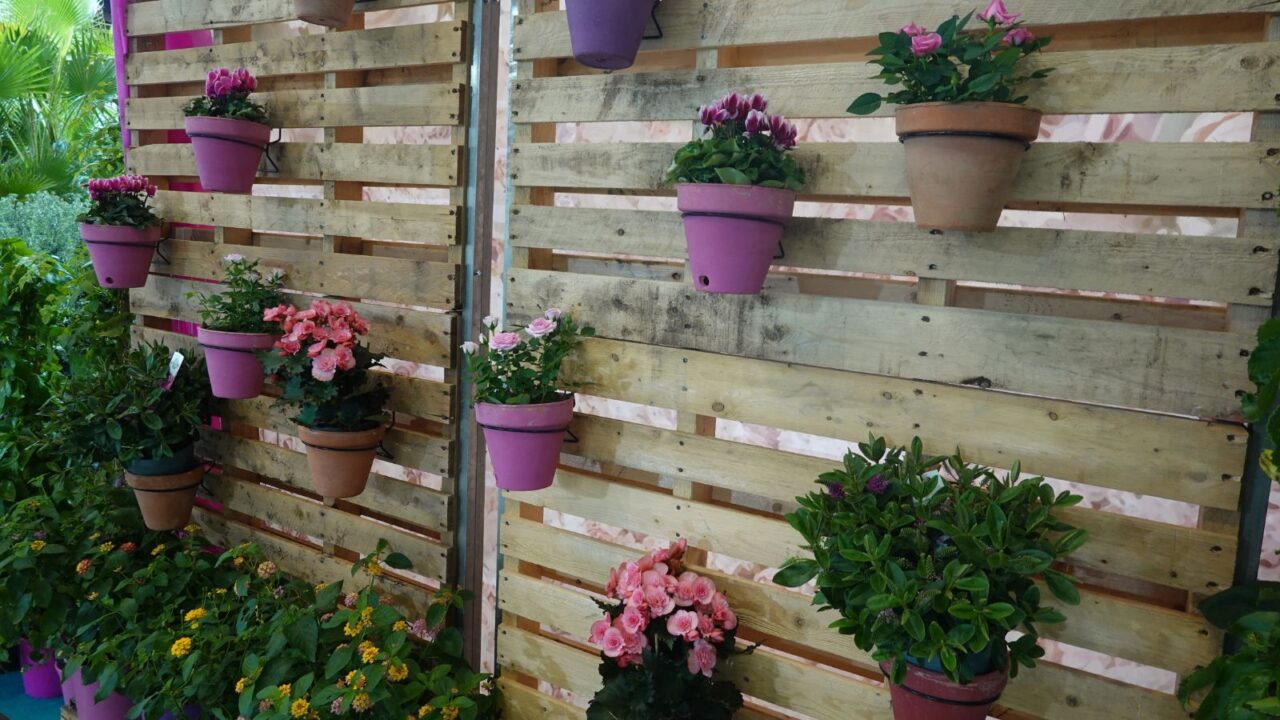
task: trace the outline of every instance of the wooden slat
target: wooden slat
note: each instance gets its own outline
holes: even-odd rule
[[[131,5],[128,15],[128,34],[132,36],[147,35],[288,21],[297,18],[293,0],[157,0],[149,2],[136,2]],[[354,13],[371,12],[414,7],[438,3],[443,0],[363,0],[354,6]]]
[[[712,4],[699,0],[666,0],[658,12],[664,31],[663,39],[646,41],[642,50],[663,50],[786,43],[866,37],[897,28],[911,19],[927,24],[972,10],[975,3],[958,0],[840,0],[817,7],[811,0],[774,0],[763,7],[754,0],[726,0]],[[1056,0],[1023,0],[1016,8],[1038,25],[1097,22],[1164,16],[1270,12],[1267,4],[1252,0],[1131,0],[1123,3],[1110,0],[1079,0],[1065,4]],[[515,28],[515,59],[523,61],[572,55],[564,12],[543,12],[520,18]]]
[[[1206,417],[1226,417],[1238,412],[1237,390],[1247,387],[1242,355],[1254,342],[1248,335],[998,313],[957,308],[920,308],[903,304],[790,294],[739,296],[698,293],[687,283],[657,282],[513,269],[508,275],[511,311],[517,319],[538,315],[544,307],[560,307],[590,319],[602,337],[863,372],[960,384],[982,383],[996,389]]]
[[[453,186],[459,182],[461,157],[457,147],[446,145],[385,145],[350,143],[319,144],[315,143],[282,143],[273,146],[270,150],[279,167],[279,173],[265,174],[260,169],[259,182],[270,180],[344,181],[412,185]],[[150,176],[196,176],[194,157],[189,144],[159,144],[132,148],[129,155],[129,167],[132,172]]]
[[[515,720],[585,720],[585,710],[560,700],[543,694],[536,690],[505,679],[499,679],[497,682],[501,698],[503,717]]]
[[[1103,143],[1043,142],[1034,144],[1025,157],[1013,196],[1013,200],[1076,203],[1214,207],[1263,207],[1271,204],[1264,189],[1280,184],[1280,156],[1270,154],[1266,143]],[[516,144],[511,166],[513,182],[522,186],[642,190],[656,191],[664,187],[664,175],[678,146],[670,143],[556,144]],[[799,145],[795,157],[808,173],[805,194],[902,199],[908,195],[901,143],[811,143]]]
[[[989,234],[931,234],[908,223],[799,218],[791,223],[785,236],[786,257],[775,264],[797,268],[924,277],[1198,299],[1267,306],[1275,280],[1275,243],[1267,239],[1201,237],[1019,228],[1005,228]],[[682,223],[678,213],[664,212],[521,206],[513,209],[511,231],[513,246],[685,260],[686,252]]]
[[[455,21],[373,29],[360,31],[303,35],[287,38],[225,44],[192,49],[130,54],[126,62],[126,76],[129,86],[203,81],[210,70],[220,67],[246,67],[260,77],[452,63],[461,61],[466,23]]]
[[[461,117],[464,94],[460,86],[441,83],[333,89],[290,90],[261,93],[254,98],[268,107],[273,128],[373,126],[456,125]],[[184,125],[183,107],[195,96],[130,98],[127,103],[127,123],[130,130],[165,129],[182,129]]]

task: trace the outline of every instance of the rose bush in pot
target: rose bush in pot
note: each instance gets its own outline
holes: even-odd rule
[[[264,372],[257,351],[271,349],[279,336],[279,324],[263,319],[267,310],[282,303],[283,272],[278,269],[260,272],[258,261],[250,261],[235,252],[222,258],[225,265],[224,287],[221,293],[212,295],[198,295],[201,322],[197,337],[204,351],[213,397],[228,399],[246,399],[256,397],[261,393],[264,382]]]
[[[698,111],[705,135],[680,148],[666,174],[667,182],[676,184],[678,204],[683,219],[694,286],[699,292],[757,294],[762,288],[772,261],[779,252],[784,226],[792,217],[796,193],[805,182],[805,173],[788,153],[796,144],[797,128],[781,116],[767,114],[768,101],[759,94],[748,96],[734,92]]]
[[[1053,511],[1079,503],[1082,497],[1055,491],[1041,477],[1022,478],[1017,464],[1004,479],[988,468],[967,464],[959,454],[949,458],[924,456],[919,437],[908,448],[887,448],[884,439],[874,437],[844,458],[844,466],[819,477],[823,490],[796,499],[800,507],[786,518],[803,537],[813,558],[789,560],[773,579],[779,585],[797,587],[816,578],[818,592],[813,602],[842,616],[831,624],[879,662],[891,684],[895,719],[902,720],[981,720],[1019,666],[1032,667],[1044,651],[1037,645],[1038,625],[1064,622],[1064,615],[1042,603],[1045,592],[1070,605],[1080,601],[1072,578],[1053,569],[1053,563],[1080,548],[1088,534],[1054,517]],[[1023,635],[1010,642],[1006,636],[1015,629]]]
[[[490,316],[483,320],[491,335],[462,345],[470,378],[474,384],[476,420],[483,430],[498,486],[503,489],[521,491],[542,489],[552,484],[565,435],[573,416],[572,382],[563,376],[562,366],[582,337],[594,336],[594,329],[589,326],[578,326],[570,314],[552,308],[530,322],[522,331],[500,331],[498,318]]]
[[[268,113],[264,106],[248,99],[257,88],[257,79],[246,68],[221,68],[208,73],[204,95],[193,100],[184,108],[186,132],[190,138],[200,181],[205,191],[246,194],[251,192],[262,156],[269,143],[271,130]]]
[[[1028,97],[1019,93],[1026,82],[1044,78],[1052,71],[1048,68],[1024,69],[1022,62],[1048,45],[1051,38],[1034,36],[1000,0],[993,0],[977,17],[984,25],[969,29],[974,13],[948,19],[932,32],[912,22],[897,31],[880,33],[880,46],[870,52],[883,71],[876,77],[898,89],[884,96],[875,92],[864,93],[848,108],[851,113],[862,115],[874,113],[886,102],[902,106],[896,112],[897,132],[905,147],[908,183],[918,226],[928,229],[985,232],[994,231],[1003,208],[1011,196],[1024,152],[1039,133],[1041,112],[1025,106]]]
[[[158,189],[145,177],[132,175],[106,179],[91,179],[87,186],[91,202],[90,207],[79,217],[81,238],[87,245],[99,285],[108,288],[138,288],[146,284],[152,258],[161,238],[161,223],[150,204]]]

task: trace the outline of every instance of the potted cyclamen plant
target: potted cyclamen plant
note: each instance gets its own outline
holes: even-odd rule
[[[1003,480],[989,468],[966,464],[959,454],[950,458],[923,456],[921,439],[915,437],[910,449],[887,449],[884,439],[874,437],[845,456],[843,467],[818,478],[823,490],[796,499],[800,507],[786,519],[803,536],[813,558],[788,560],[773,579],[780,586],[799,587],[816,577],[818,593],[813,602],[842,616],[831,625],[877,659],[890,682],[894,717],[898,720],[984,720],[1018,666],[1033,667],[1043,651],[1038,645],[1038,625],[1064,622],[1063,614],[1043,604],[1037,575],[1056,598],[1072,606],[1080,601],[1072,578],[1051,568],[1053,564],[1081,547],[1088,535],[1053,516],[1053,511],[1080,503],[1081,497],[1064,492],[1057,494],[1041,477],[1021,478],[1017,463]],[[1006,636],[1015,630],[1023,634],[1011,643]]]
[[[282,303],[283,272],[275,268],[263,274],[258,269],[259,261],[251,261],[238,254],[233,253],[222,258],[227,265],[225,273],[225,290],[220,294],[199,296],[201,324],[197,336],[200,345],[204,350],[213,396],[226,399],[245,399],[257,397],[264,388],[264,371],[256,351],[271,349],[279,336],[279,324],[264,319],[264,312]]]
[[[81,238],[86,243],[99,285],[106,288],[136,288],[146,285],[152,257],[161,239],[161,221],[150,206],[150,199],[156,195],[156,187],[144,176],[130,176],[90,180],[87,187],[91,202],[89,208],[79,217]]]
[[[186,131],[190,139],[201,184],[206,191],[243,194],[250,194],[264,150],[268,147],[271,132],[265,107],[250,100],[249,96],[257,87],[257,79],[245,68],[235,69],[221,68],[209,73],[205,87],[205,95],[192,100],[184,109]]]
[[[299,311],[294,305],[279,305],[264,312],[263,320],[278,325],[283,335],[263,357],[264,371],[281,385],[281,401],[298,405],[296,420],[300,438],[305,445],[312,479],[317,493],[330,498],[346,498],[362,493],[366,485],[375,455],[387,430],[384,408],[389,395],[385,386],[371,382],[370,369],[381,364],[382,355],[371,352],[356,339],[369,333],[369,323],[347,303],[315,300],[307,310]]]
[[[294,0],[295,8],[298,19],[310,23],[333,28],[342,28],[348,23],[356,0]]]
[[[713,679],[718,662],[734,654],[737,618],[728,601],[711,579],[685,569],[683,559],[688,543],[682,539],[666,549],[657,549],[637,561],[626,562],[611,571],[606,590],[609,601],[599,603],[605,614],[590,629],[590,643],[601,649],[602,688],[596,693],[587,710],[587,720],[612,720],[616,718],[644,718],[648,720],[729,720],[743,705],[742,695],[731,681]]]
[[[896,111],[897,134],[905,147],[908,183],[917,225],[924,229],[987,232],[994,230],[1012,191],[1024,153],[1038,136],[1042,112],[1024,105],[1028,98],[1018,94],[1019,85],[1046,77],[1052,71],[1044,68],[1021,74],[1018,64],[1050,43],[1050,37],[1038,38],[1018,21],[1019,14],[1008,11],[1003,0],[994,0],[977,16],[986,26],[973,30],[966,29],[974,13],[946,20],[932,33],[912,22],[895,32],[880,33],[880,46],[870,52],[883,70],[875,77],[901,89],[884,96],[871,91],[855,99],[848,111],[861,116],[875,112],[886,102],[903,106]]]
[[[462,345],[475,392],[476,423],[483,429],[498,488],[517,491],[539,490],[550,486],[554,478],[565,434],[573,417],[574,397],[563,388],[572,388],[573,384],[562,378],[562,364],[582,337],[594,336],[594,329],[588,326],[578,327],[570,315],[553,308],[529,323],[522,334],[517,331],[500,332],[497,318],[488,317],[483,320],[491,335]]]
[[[683,218],[691,272],[696,290],[708,293],[759,294],[773,259],[778,252],[785,225],[792,217],[796,195],[806,176],[788,153],[796,144],[797,129],[783,117],[766,113],[768,101],[759,94],[745,96],[735,92],[698,111],[706,136],[679,148],[665,178],[676,185],[678,206]]]
[[[566,9],[572,47],[575,60],[590,67],[608,70],[617,70],[629,67],[634,63],[649,17],[661,0],[612,0],[605,2],[598,0],[567,0]]]

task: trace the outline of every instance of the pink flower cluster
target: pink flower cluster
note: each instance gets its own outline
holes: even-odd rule
[[[938,51],[944,42],[938,33],[929,31],[913,21],[899,29],[899,33],[911,37],[912,54],[917,57],[925,57]],[[1000,25],[1009,25],[1017,21],[1021,14],[1010,11],[1005,4],[1005,0],[992,0],[986,8],[977,14],[978,19]],[[1035,40],[1035,35],[1025,28],[1017,27],[1009,30],[1003,40],[1012,46],[1021,46]]]
[[[688,644],[687,665],[689,673],[710,677],[717,662],[717,647],[726,641],[726,633],[735,630],[738,621],[725,596],[719,592],[711,579],[683,569],[683,558],[688,543],[682,539],[669,547],[656,550],[637,561],[629,561],[612,570],[605,591],[610,597],[622,601],[622,612],[615,618],[609,612],[591,626],[590,641],[622,668],[641,663],[644,650],[651,645],[651,637],[663,632]]]
[[[109,195],[118,194],[133,194],[140,195],[144,194],[149,197],[153,197],[156,193],[157,189],[146,177],[137,175],[126,175],[108,179],[96,179],[90,180],[87,186],[91,199],[97,201]]]
[[[709,127],[733,126],[740,123],[743,131],[748,137],[767,133],[779,151],[795,147],[798,133],[795,125],[789,122],[782,115],[772,115],[767,114],[768,101],[758,93],[748,96],[735,92],[730,93],[708,106],[704,106],[699,109],[699,119],[702,124]]]
[[[331,382],[338,371],[349,371],[356,366],[354,351],[357,337],[369,333],[369,323],[346,302],[330,303],[324,300],[315,300],[307,310],[299,311],[294,305],[280,305],[266,310],[263,317],[264,321],[280,323],[284,336],[274,344],[282,355],[295,356],[305,348],[311,363],[311,377],[321,382]]]
[[[257,89],[257,80],[246,68],[238,68],[234,71],[224,67],[210,72],[207,77],[205,88],[205,94],[210,97],[219,98],[226,98],[232,96],[246,96]]]

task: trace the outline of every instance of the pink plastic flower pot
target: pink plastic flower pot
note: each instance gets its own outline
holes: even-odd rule
[[[561,401],[528,405],[509,405],[482,403],[476,404],[476,419],[483,431],[499,489],[515,491],[528,491],[544,489],[552,484],[559,461],[561,447],[573,416],[574,398],[570,396]]]
[[[77,689],[76,704],[78,720],[124,720],[133,704],[129,698],[117,692],[109,695],[101,701],[95,701],[95,695],[99,687],[99,683],[95,682],[91,684],[81,683]]]
[[[197,330],[198,342],[204,350],[213,396],[226,399],[247,399],[257,397],[262,391],[264,384],[264,371],[256,351],[270,349],[276,340],[276,336],[262,333],[240,333],[209,330],[202,327]]]
[[[954,683],[943,674],[909,664],[903,686],[889,683],[894,720],[986,720],[990,708],[1000,696],[1008,682],[1008,672],[998,671],[977,676],[970,683],[963,685]],[[880,668],[888,676],[892,667],[884,662]]]
[[[24,691],[30,698],[45,699],[58,697],[61,693],[61,680],[52,650],[45,648],[34,652],[27,640],[23,639],[18,644]]]
[[[778,253],[785,225],[792,217],[796,195],[794,191],[756,186],[717,184],[678,184],[677,189],[678,207],[683,216],[691,273],[695,289],[705,292],[728,294],[758,294],[762,289],[772,261]]]
[[[264,151],[270,140],[271,128],[267,125],[239,119],[214,117],[186,117],[185,128],[191,140],[200,182],[204,189],[211,192],[246,194],[251,192]]]
[[[62,679],[61,689],[64,705],[70,706],[75,704],[78,689],[81,684],[81,673],[78,671],[70,676],[63,676]]]
[[[80,224],[80,234],[87,247],[100,286],[115,289],[143,287],[146,283],[152,259],[162,236],[161,226],[142,228],[126,226]]]
[[[645,32],[650,14],[658,0],[567,0],[567,12],[571,43],[575,59],[584,65],[605,70],[623,69],[633,64]]]

